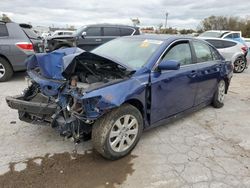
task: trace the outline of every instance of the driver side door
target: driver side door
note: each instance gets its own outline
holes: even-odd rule
[[[156,70],[151,73],[151,111],[150,115],[151,123],[152,124],[169,117],[193,107],[197,88],[197,78],[196,80],[197,72],[197,68],[193,56],[189,40],[185,40],[183,41],[179,41],[171,45],[166,51],[163,55],[161,59],[157,63],[159,64],[164,61],[169,60],[174,60],[180,62],[180,70]]]

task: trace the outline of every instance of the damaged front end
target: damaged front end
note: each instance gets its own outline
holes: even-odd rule
[[[76,143],[82,139],[88,139],[91,132],[93,123],[100,117],[111,109],[120,105],[124,99],[114,97],[113,92],[118,92],[116,87],[109,88],[109,86],[124,82],[130,78],[134,71],[123,65],[106,58],[87,52],[81,50],[77,48],[70,48],[55,51],[47,54],[38,54],[33,56],[27,60],[27,71],[30,84],[29,88],[25,89],[22,95],[10,97],[6,97],[6,101],[11,108],[18,110],[20,120],[28,122],[43,122],[48,123],[54,128],[58,130],[62,136],[73,139]]]

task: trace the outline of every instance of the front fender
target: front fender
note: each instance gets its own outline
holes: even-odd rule
[[[86,117],[88,119],[95,119],[101,116],[112,109],[120,106],[125,102],[132,99],[136,99],[139,100],[145,107],[145,91],[148,83],[148,79],[144,78],[131,78],[131,79],[112,85],[89,92],[79,96],[74,96],[78,101],[82,101],[82,105],[84,106]]]

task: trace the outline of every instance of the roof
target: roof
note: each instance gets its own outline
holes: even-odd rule
[[[174,40],[179,39],[190,39],[194,38],[194,37],[182,35],[175,35],[159,34],[142,34],[142,35],[126,36],[126,38],[134,38],[145,39],[160,40],[165,41],[170,39]]]
[[[106,23],[103,23],[99,24],[89,24],[85,26],[92,26],[105,27],[105,26],[112,27],[110,26],[117,27],[126,27],[137,28],[139,27],[129,25],[117,24],[110,24]]]

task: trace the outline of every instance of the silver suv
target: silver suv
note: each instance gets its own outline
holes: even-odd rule
[[[15,71],[21,71],[26,69],[25,62],[26,58],[36,52],[44,52],[44,46],[43,42],[39,36],[32,30],[32,26],[25,24],[19,24],[11,22],[6,22],[0,21],[0,82],[6,81],[10,79]]]

